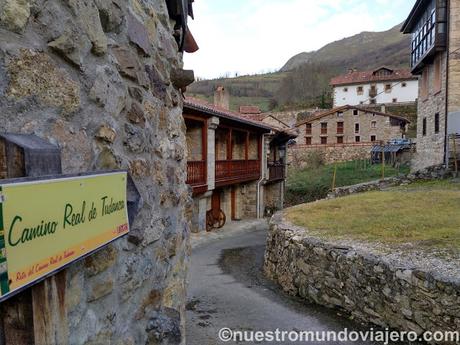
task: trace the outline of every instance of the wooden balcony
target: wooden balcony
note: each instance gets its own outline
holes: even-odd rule
[[[187,164],[187,179],[186,183],[193,187],[193,194],[198,194],[207,191],[207,161],[189,161]]]
[[[260,174],[261,164],[259,160],[223,160],[219,161],[216,161],[216,186],[220,187],[222,186],[245,182],[260,179]]]
[[[275,181],[284,180],[286,176],[285,172],[286,170],[286,166],[285,164],[277,163],[270,163],[268,164],[269,172],[269,181],[271,182]]]

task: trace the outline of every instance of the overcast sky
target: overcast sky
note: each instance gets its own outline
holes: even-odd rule
[[[278,70],[294,55],[306,51],[316,50],[329,43],[365,31],[384,31],[403,21],[407,16],[416,0],[194,0],[195,21],[191,20],[189,26],[200,47],[199,51],[193,54],[185,54],[185,67],[194,70],[197,77],[214,78],[230,73],[249,74]]]

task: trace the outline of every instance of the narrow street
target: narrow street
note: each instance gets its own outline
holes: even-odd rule
[[[187,345],[204,345],[225,344],[218,340],[218,333],[221,328],[246,331],[274,331],[278,329],[285,331],[340,331],[345,328],[352,329],[362,329],[355,324],[325,308],[306,304],[288,296],[264,278],[261,270],[263,262],[266,234],[267,228],[262,226],[243,233],[237,233],[230,236],[212,240],[208,243],[202,243],[193,250],[189,275],[187,314]],[[372,344],[369,342],[356,342],[352,344]],[[266,344],[276,344],[272,342]]]

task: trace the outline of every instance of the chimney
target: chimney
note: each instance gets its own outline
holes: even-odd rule
[[[227,110],[231,109],[230,108],[230,104],[229,97],[230,99],[229,92],[223,86],[219,86],[214,93],[214,105],[218,107]]]

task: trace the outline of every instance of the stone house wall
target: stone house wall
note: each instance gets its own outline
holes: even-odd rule
[[[427,65],[423,72],[427,74],[428,82],[428,90],[426,98],[422,96],[423,83],[421,81],[419,89],[417,128],[416,153],[412,165],[412,170],[416,171],[426,167],[438,165],[444,163],[444,156],[445,134],[444,130],[446,118],[446,91],[447,53],[442,53],[437,56],[441,60],[442,82],[443,86],[440,91],[434,89],[434,85],[435,73],[433,65]],[[439,114],[440,120],[440,129],[439,133],[435,133],[435,114]],[[423,124],[425,118],[426,120],[426,135],[423,134]]]
[[[181,68],[182,64],[177,45],[172,35],[173,29],[164,1],[139,0],[47,0],[0,0],[0,131],[35,134],[59,146],[62,151],[63,173],[75,173],[109,169],[129,169],[142,196],[143,205],[128,235],[85,260],[74,264],[65,271],[67,285],[65,300],[69,344],[174,344],[185,343],[183,331],[185,306],[185,274],[187,262],[189,227],[186,215],[190,199],[186,184],[186,145],[181,95],[172,85],[170,75],[173,70]]]
[[[321,240],[310,236],[307,229],[297,227],[284,220],[282,213],[278,213],[272,219],[268,236],[264,268],[267,277],[279,284],[287,293],[327,307],[336,309],[358,321],[406,331],[413,331],[420,335],[426,331],[458,331],[460,324],[458,311],[460,307],[460,283],[457,278],[438,275],[400,263],[393,263],[376,254],[362,250]]]
[[[344,112],[342,117],[336,113],[311,121],[312,128],[311,135],[306,133],[306,124],[299,126],[300,135],[297,141],[301,145],[306,143],[305,140],[306,137],[311,137],[311,144],[316,145],[321,145],[321,137],[327,137],[327,144],[337,144],[337,137],[343,137],[343,143],[356,143],[355,137],[360,136],[360,142],[370,142],[372,134],[376,137],[376,141],[386,141],[393,139],[402,138],[404,132],[399,125],[393,126],[390,121],[390,117],[380,115],[370,112],[358,111],[358,115],[353,115],[354,109],[350,109]],[[337,134],[337,122],[344,122],[344,129],[343,134]],[[327,123],[327,134],[323,135],[321,132],[321,123]],[[359,132],[355,131],[355,124],[359,124]],[[372,127],[374,122],[375,128]]]
[[[433,63],[427,64],[423,70],[428,76],[428,97],[421,97],[422,85],[420,85],[419,92],[417,143],[417,154],[413,162],[413,170],[416,170],[445,163],[445,153],[449,151],[450,142],[446,142],[446,120],[447,122],[447,134],[456,134],[460,133],[460,91],[458,87],[460,80],[460,55],[459,51],[460,47],[459,39],[460,35],[460,4],[455,1],[449,1],[449,39],[447,51],[437,54],[436,58],[441,60],[442,68],[441,90],[439,91],[434,89],[434,77],[435,69]],[[440,133],[434,133],[435,113],[440,114]],[[423,119],[426,118],[427,126],[427,133],[423,136]]]
[[[283,209],[284,185],[285,181],[277,181],[279,182],[269,183],[264,186],[264,204],[265,212],[269,211],[273,212],[274,211],[278,211]]]
[[[203,142],[202,137],[203,133],[203,125],[198,122],[191,122],[187,124],[186,140],[187,138],[187,159],[190,161],[199,161],[203,159]]]

